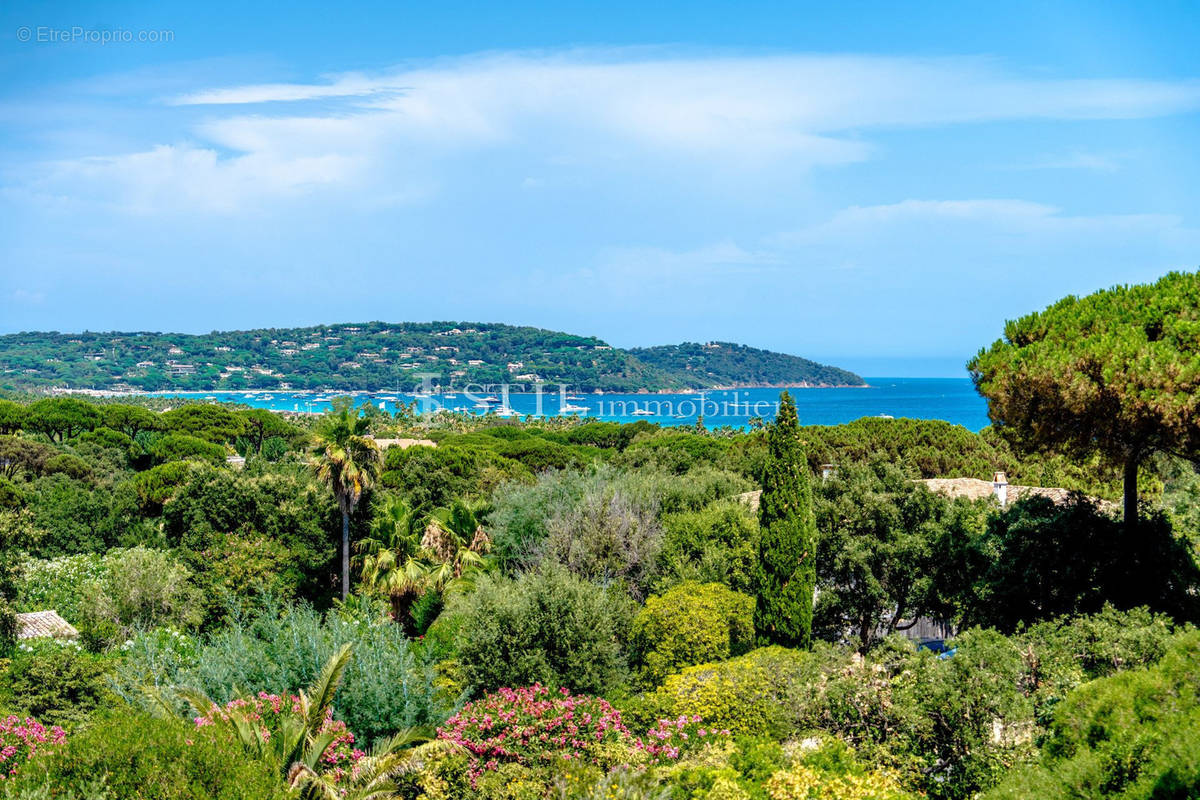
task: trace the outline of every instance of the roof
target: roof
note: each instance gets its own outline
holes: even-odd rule
[[[436,442],[426,439],[397,438],[392,439],[380,438],[375,440],[376,444],[382,449],[387,449],[394,446],[404,449],[415,446],[437,447]]]
[[[921,480],[931,491],[952,498],[965,497],[971,500],[991,499],[995,497],[995,488],[993,482],[972,478],[963,478],[938,478]],[[1037,496],[1044,497],[1059,505],[1067,503],[1080,494],[1064,488],[1011,485],[1006,486],[1006,500],[1008,504],[1023,499]],[[1119,508],[1118,503],[1094,497],[1086,497],[1102,510],[1108,512]]]
[[[16,614],[17,626],[17,639],[43,638],[44,637],[73,639],[79,637],[79,632],[64,619],[53,610]]]

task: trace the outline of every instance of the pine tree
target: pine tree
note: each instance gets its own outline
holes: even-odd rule
[[[810,477],[806,456],[799,437],[799,426],[795,405],[790,395],[783,391],[776,420],[767,429],[768,456],[763,472],[763,489],[760,502],[761,534],[757,564],[755,625],[759,634],[773,643],[806,649],[810,648],[815,580],[815,517],[812,509]]]

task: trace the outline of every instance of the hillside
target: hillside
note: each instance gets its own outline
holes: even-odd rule
[[[630,349],[631,353],[641,362],[676,375],[681,375],[694,384],[733,387],[770,385],[791,386],[864,386],[864,380],[854,373],[799,357],[726,342],[713,342],[706,344],[686,342],[682,344]]]
[[[627,392],[709,388],[728,385],[861,385],[859,376],[797,357],[728,344],[625,350],[614,348],[599,339],[528,327],[464,322],[398,323],[374,322],[185,335],[141,332],[23,333],[0,336],[0,386],[13,389],[59,387],[121,390],[314,389],[410,390],[426,378],[431,385],[449,388],[491,384],[565,383],[576,389]]]

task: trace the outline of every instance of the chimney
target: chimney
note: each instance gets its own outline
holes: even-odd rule
[[[1001,507],[1006,506],[1007,502],[1008,483],[1005,472],[1000,471],[996,471],[993,477],[993,491]]]

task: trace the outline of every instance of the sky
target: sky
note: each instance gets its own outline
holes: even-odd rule
[[[620,347],[723,339],[788,352],[874,375],[964,376],[964,361],[1001,334],[1004,322],[1065,296],[1200,268],[1200,5],[1192,2],[909,3],[520,3],[56,3],[7,1],[0,6],[0,330],[142,330],[188,332],[355,321],[462,320],[524,324],[601,337]]]

